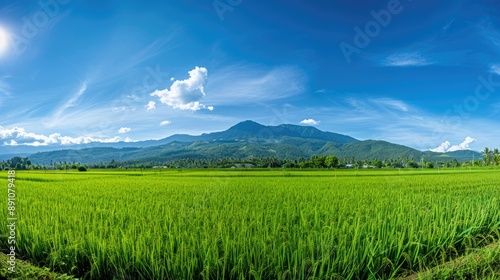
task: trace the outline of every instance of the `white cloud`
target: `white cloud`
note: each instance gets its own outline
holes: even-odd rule
[[[117,136],[109,138],[98,138],[87,136],[72,137],[66,136],[58,136],[59,144],[64,145],[69,145],[86,144],[94,142],[105,143],[115,143],[121,141],[121,137]]]
[[[304,119],[304,120],[300,122],[300,124],[311,125],[318,125],[320,121],[317,121],[313,119]]]
[[[129,143],[130,142],[137,142],[137,141],[130,138],[131,137],[126,137],[124,141],[125,142]]]
[[[146,111],[151,111],[155,109],[156,107],[156,102],[152,101],[149,101],[147,105],[144,107],[148,110]]]
[[[53,144],[58,143],[57,139],[61,135],[56,133],[55,133],[48,136],[35,134],[36,133],[30,133],[26,132],[24,128],[19,127],[15,127],[10,129],[5,128],[0,126],[0,138],[8,141],[16,139],[15,142],[17,144],[29,141],[44,141],[40,143]]]
[[[166,121],[162,121],[160,124],[160,126],[165,126],[171,124],[172,122],[168,120],[164,120]]]
[[[14,140],[10,140],[10,142],[4,142],[4,145],[7,146],[18,146],[18,143]]]
[[[447,151],[451,145],[452,144],[448,141],[446,141],[442,143],[439,147],[432,149],[430,149],[430,151],[439,153],[443,153],[447,152]]]
[[[422,56],[420,53],[416,52],[412,52],[408,53],[402,53],[394,54],[389,56],[383,61],[383,65],[386,66],[398,67],[419,66],[424,66],[428,65],[433,64],[433,62]]]
[[[196,66],[193,70],[189,71],[189,78],[185,80],[175,80],[169,89],[157,90],[149,95],[160,97],[160,102],[176,109],[196,111],[207,107],[201,103],[200,104],[201,99],[206,96],[205,91],[205,87],[208,76],[208,72],[206,68]]]
[[[206,108],[210,111],[213,111],[214,110],[214,106],[209,106]]]
[[[469,145],[476,141],[477,140],[473,138],[468,136],[462,143],[458,145],[454,145],[448,149],[448,152],[456,151],[461,150],[470,150],[470,149]]]
[[[457,151],[462,150],[470,150],[470,144],[471,144],[477,140],[473,138],[468,136],[469,137],[466,137],[464,141],[460,144],[451,146],[451,143],[448,141],[443,142],[439,147],[432,149],[429,151],[441,153]]]
[[[28,132],[22,127],[16,127],[8,129],[0,126],[0,139],[4,140],[4,145],[11,146],[23,145],[30,146],[39,146],[58,145],[56,144],[64,145],[68,145],[85,144],[93,142],[108,143],[113,143],[118,142],[123,140],[118,136],[105,138],[88,136],[81,136],[77,137],[63,136],[59,133],[54,133],[47,136],[45,135]]]
[[[127,133],[131,131],[131,128],[129,127],[121,127],[118,131],[118,133],[122,134]]]

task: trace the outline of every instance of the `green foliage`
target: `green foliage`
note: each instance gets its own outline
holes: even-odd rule
[[[339,165],[339,159],[335,156],[330,155],[328,156],[314,156],[312,157],[308,160],[301,161],[297,166],[301,168],[337,168]]]
[[[479,159],[481,154],[471,151],[460,151],[444,154],[420,151],[404,146],[398,145],[383,141],[372,141],[374,140],[351,142],[342,144],[326,140],[294,137],[282,137],[275,141],[270,141],[263,139],[254,139],[247,141],[231,140],[221,141],[173,142],[165,145],[142,148],[92,148],[77,150],[66,150],[38,153],[30,156],[32,162],[47,165],[51,162],[62,162],[67,161],[85,164],[96,164],[109,165],[105,168],[115,168],[111,162],[138,162],[142,163],[155,162],[169,162],[186,159],[201,160],[218,160],[226,158],[232,158],[240,160],[245,160],[255,158],[275,158],[281,160],[295,160],[301,158],[310,158],[314,156],[324,156],[333,155],[339,158],[355,158],[359,160],[385,160],[398,161],[398,165],[404,166],[411,161],[418,161],[423,157],[428,161],[436,162],[441,161],[446,162],[455,159],[462,161],[468,161],[474,158]]]
[[[339,159],[335,156],[329,155],[330,156],[326,156],[324,161],[325,167],[330,168],[334,168],[338,167],[339,163]]]
[[[17,156],[16,156],[8,160],[1,162],[0,163],[0,169],[3,170],[8,169],[23,170],[30,169],[32,165],[31,160],[28,158],[24,158]]]
[[[384,166],[382,162],[379,160],[372,160],[371,163],[371,165],[378,168],[382,168]]]
[[[14,273],[8,270],[9,266],[7,262],[10,259],[4,254],[0,252],[0,279],[15,279],[24,280],[33,279],[56,280],[72,280],[77,278],[69,276],[65,274],[59,274],[55,273],[48,268],[40,268],[33,265],[27,262],[19,260],[16,260],[16,268]]]
[[[411,168],[418,168],[419,166],[417,162],[413,161],[409,161],[407,164],[408,167]]]
[[[452,261],[443,264],[415,275],[406,279],[424,280],[443,279],[465,279],[490,280],[495,280],[499,279],[500,273],[500,243],[497,239],[497,242],[482,248],[472,250],[469,254]]]
[[[79,166],[78,169],[78,171],[83,172],[83,171],[87,171],[87,168],[84,166]]]
[[[18,226],[21,238],[17,251],[35,264],[50,266],[55,270],[94,279],[278,279],[388,279],[408,272],[435,266],[459,256],[499,236],[500,205],[498,201],[500,177],[497,171],[474,170],[465,172],[424,170],[372,170],[274,171],[188,170],[170,170],[86,172],[35,171],[16,173],[16,184],[21,220]],[[7,211],[0,211],[0,228],[6,229]],[[6,238],[1,238],[0,246],[6,248]],[[314,162],[321,163],[321,159],[315,157]]]

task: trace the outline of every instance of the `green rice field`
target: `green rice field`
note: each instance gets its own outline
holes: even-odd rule
[[[500,232],[500,170],[329,170],[325,171],[243,170],[163,170],[66,171],[16,171],[16,248],[18,257],[35,265],[84,279],[390,279],[403,278],[436,267],[497,242]],[[4,210],[0,212],[0,246],[3,252],[8,252],[7,171],[2,171],[0,181],[4,195]],[[494,273],[500,271],[498,261],[485,266]]]

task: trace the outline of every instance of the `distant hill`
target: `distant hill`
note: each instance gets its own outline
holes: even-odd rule
[[[18,154],[0,154],[0,161],[4,161],[12,158],[16,156],[25,157],[27,157],[31,155],[28,153],[20,153]]]
[[[263,141],[275,141],[287,137],[296,137],[332,141],[338,143],[345,143],[359,141],[349,136],[335,133],[321,131],[313,127],[292,125],[265,126],[252,121],[245,121],[239,123],[225,131],[210,133],[206,133],[196,136],[184,134],[177,134],[158,140],[150,140],[134,142],[103,143],[95,142],[84,144],[66,146],[65,149],[70,149],[105,148],[143,148],[163,145],[174,142],[216,141],[225,140],[241,140],[254,141],[258,140]],[[53,146],[33,146],[19,145],[17,146],[0,146],[0,155],[4,154],[13,155],[28,155],[40,152],[52,151],[58,149]]]
[[[265,126],[252,121],[244,121],[224,131],[204,134],[198,136],[184,135],[174,135],[163,139],[131,143],[101,144],[109,147],[94,147],[79,149],[70,149],[36,153],[29,156],[33,163],[48,164],[52,162],[65,162],[97,163],[101,162],[133,160],[138,161],[166,161],[184,158],[205,159],[214,159],[230,157],[235,158],[276,157],[282,159],[308,158],[312,156],[333,154],[340,158],[370,159],[392,159],[405,158],[417,161],[423,158],[427,161],[450,161],[455,158],[460,161],[468,160],[482,157],[479,153],[472,151],[458,151],[444,154],[431,152],[424,152],[405,146],[382,141],[372,140],[360,141],[349,136],[330,132],[325,132],[313,127],[284,124],[276,126]]]
[[[360,141],[349,136],[330,132],[324,132],[316,128],[307,126],[289,125],[265,126],[255,122],[247,120],[248,121],[241,122],[233,126],[226,131],[203,134],[199,136],[179,135],[174,135],[158,141],[158,143],[165,144],[172,142],[216,141],[227,140],[231,140],[262,141],[267,142],[292,137],[307,139],[312,139],[330,141],[342,144]]]

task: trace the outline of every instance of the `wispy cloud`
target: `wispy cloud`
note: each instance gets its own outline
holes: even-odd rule
[[[61,120],[66,111],[70,108],[75,106],[84,93],[86,92],[87,88],[87,82],[83,82],[78,90],[72,94],[70,98],[63,104],[56,108],[52,116],[50,121],[45,124],[49,127],[51,127],[56,126]]]
[[[195,116],[190,112],[167,110],[162,110],[161,114],[145,113],[144,103],[140,102],[136,102],[119,106],[122,102],[102,102],[99,99],[93,98],[80,103],[64,112],[56,122],[53,115],[45,116],[40,116],[36,119],[39,121],[38,126],[32,121],[24,119],[15,121],[3,122],[15,126],[24,127],[28,130],[35,130],[39,129],[41,124],[45,135],[51,134],[52,132],[59,131],[72,136],[77,135],[87,135],[95,138],[104,139],[112,137],[117,134],[118,127],[133,127],[131,138],[145,140],[161,136],[158,131],[154,129],[162,121],[166,119],[177,118],[181,118],[187,121]]]
[[[88,75],[89,79],[91,79],[96,87],[100,86],[105,87],[121,81],[130,76],[134,72],[139,71],[138,80],[144,87],[143,79],[147,74],[156,76],[151,79],[158,80],[157,73],[153,73],[157,70],[152,68],[156,65],[150,65],[152,70],[147,70],[146,68],[142,68],[145,62],[173,49],[177,46],[175,39],[177,35],[177,26],[164,33],[169,34],[169,35],[158,39],[138,50],[129,50],[133,54],[125,59],[121,56],[114,55],[116,45],[112,44],[103,47],[102,56],[96,57],[95,61],[90,62],[89,68],[94,69]],[[143,90],[150,90],[149,87]]]
[[[11,86],[6,82],[6,79],[9,77],[7,76],[2,76],[4,77],[0,77],[0,94],[7,95],[7,96],[10,95],[11,90]]]
[[[74,106],[75,104],[79,99],[85,92],[87,89],[87,82],[83,82],[79,90],[76,92],[74,94],[63,107],[63,110]]]
[[[435,63],[421,53],[417,52],[405,52],[403,53],[399,53],[393,54],[385,58],[385,60],[381,63],[385,66],[395,67],[399,67],[424,66],[433,64]]]
[[[412,42],[410,42],[396,50],[392,50],[388,53],[385,49],[379,53],[373,54],[371,58],[376,64],[387,67],[420,67],[432,65],[446,65],[455,66],[460,65],[471,66],[471,60],[480,60],[479,56],[474,56],[470,54],[474,52],[481,53],[485,50],[476,44],[477,38],[476,29],[474,25],[469,22],[465,22],[454,13],[450,17],[447,22],[441,22],[442,25],[429,33],[426,37],[416,39]],[[488,40],[496,38],[494,33],[486,32],[489,38]],[[455,3],[456,7],[454,9],[458,10],[462,9],[462,3]]]
[[[398,100],[387,98],[379,98],[377,99],[370,99],[370,101],[382,107],[388,107],[397,109],[401,111],[407,112],[409,109],[409,105],[408,105],[404,102],[400,100]]]
[[[207,95],[204,102],[216,105],[231,106],[246,104],[264,103],[269,101],[289,98],[295,96],[304,92],[307,76],[301,69],[294,66],[282,66],[270,68],[246,64],[240,64],[213,70],[206,87]]]
[[[442,30],[443,34],[447,34],[446,33],[453,23],[455,22],[456,18],[454,18],[448,22],[445,26],[443,26]]]
[[[500,33],[495,27],[491,18],[489,17],[484,17],[476,26],[479,31],[479,33],[484,39],[486,44],[490,45],[490,46],[494,47],[495,50],[500,50]]]

